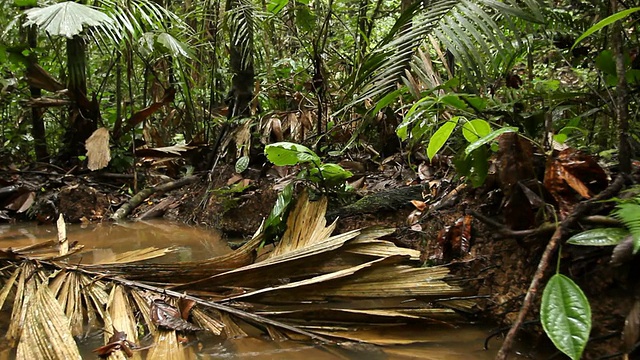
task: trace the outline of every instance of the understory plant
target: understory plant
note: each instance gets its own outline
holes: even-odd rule
[[[545,332],[557,348],[572,359],[579,359],[588,341],[591,325],[591,313],[589,301],[580,287],[570,278],[557,272],[549,281],[543,292],[540,315],[542,325]],[[575,235],[568,239],[567,244],[582,246],[615,246],[611,257],[610,266],[617,266],[629,261],[635,256],[640,248],[640,197],[637,187],[634,191],[636,195],[628,199],[614,199],[617,203],[611,215],[625,227],[596,228],[584,231]],[[638,339],[638,332],[627,327],[637,326],[637,320],[633,319],[632,311],[627,319],[623,333],[624,343],[632,346],[625,346],[624,353],[630,352]]]

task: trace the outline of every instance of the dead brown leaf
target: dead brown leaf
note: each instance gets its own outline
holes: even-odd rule
[[[88,160],[88,168],[93,171],[101,169],[107,166],[111,158],[109,144],[109,130],[103,127],[96,130],[85,142],[85,147],[87,151],[86,155]]]

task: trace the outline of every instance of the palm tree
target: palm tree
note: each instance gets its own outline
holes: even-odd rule
[[[100,114],[98,104],[95,97],[90,101],[87,96],[86,47],[85,28],[95,28],[106,30],[113,24],[113,20],[103,12],[79,3],[68,1],[41,8],[34,8],[26,11],[27,21],[24,26],[35,25],[50,35],[66,38],[66,59],[68,78],[67,88],[70,96],[73,100],[69,115],[69,122],[65,130],[63,151],[59,154],[61,159],[68,161],[84,152],[84,141],[96,130]]]

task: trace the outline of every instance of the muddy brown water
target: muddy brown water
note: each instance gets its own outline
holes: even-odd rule
[[[489,326],[471,325],[451,327],[427,325],[423,327],[396,326],[379,340],[384,346],[356,344],[346,344],[342,346],[327,346],[296,341],[275,341],[259,336],[236,339],[223,339],[205,336],[200,338],[200,345],[196,351],[198,359],[409,359],[443,360],[456,359],[483,360],[493,359],[499,346],[498,341],[492,341],[490,350],[483,350],[484,339],[492,331]],[[176,246],[177,251],[162,258],[152,261],[161,262],[198,261],[232,251],[220,234],[212,230],[196,228],[165,221],[152,221],[119,224],[108,223],[85,225],[69,225],[67,229],[68,238],[85,246],[85,251],[79,261],[86,263],[101,261],[130,250],[153,246],[158,247]],[[0,225],[0,248],[17,248],[57,237],[56,227],[31,224]],[[84,358],[98,358],[90,351],[100,345],[101,335],[79,341]],[[6,325],[7,306],[0,316],[5,318],[0,323]],[[5,352],[0,351],[0,358],[9,359],[13,357]]]

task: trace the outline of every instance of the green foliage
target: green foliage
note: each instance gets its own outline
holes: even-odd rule
[[[270,144],[265,147],[265,153],[269,161],[278,166],[282,166],[302,164],[312,163],[312,164],[317,166],[322,162],[316,153],[303,145],[287,142],[279,142],[277,143]]]
[[[278,166],[297,165],[302,165],[305,169],[299,173],[299,177],[313,182],[326,189],[337,188],[345,188],[345,180],[352,176],[352,173],[342,168],[340,165],[328,163],[322,163],[318,155],[308,148],[302,145],[288,142],[277,142],[279,143],[270,144],[265,147],[265,153],[269,161]]]
[[[568,244],[584,246],[611,246],[619,244],[625,237],[629,235],[629,231],[622,228],[597,228],[588,230],[572,236],[567,241]]]
[[[518,132],[518,128],[514,127],[502,127],[484,136],[473,142],[466,147],[464,151],[467,156],[469,155],[477,149],[492,142],[496,139],[501,135],[505,133],[512,132]]]
[[[632,236],[633,240],[633,253],[636,254],[640,248],[640,203],[638,203],[640,197],[637,197],[630,201],[625,201],[618,204],[613,212],[613,216],[620,220],[627,228]]]
[[[574,360],[580,359],[589,337],[591,326],[591,311],[589,303],[582,290],[569,278],[561,274],[555,274],[548,282],[543,292],[540,314],[541,323],[545,332],[559,350]]]
[[[454,117],[448,121],[439,128],[433,135],[430,139],[428,144],[427,151],[427,155],[430,160],[434,157],[437,152],[441,149],[448,140],[456,127],[459,119],[459,117]]]
[[[283,233],[286,229],[286,224],[285,220],[291,204],[293,192],[293,183],[288,183],[278,195],[276,202],[269,215],[265,221],[264,226],[265,242],[269,243],[274,241],[276,237]]]
[[[638,11],[640,11],[640,7],[636,7],[624,10],[610,16],[600,21],[585,31],[575,42],[572,47],[572,49],[576,47],[581,41],[595,33],[612,24],[625,18]]]

